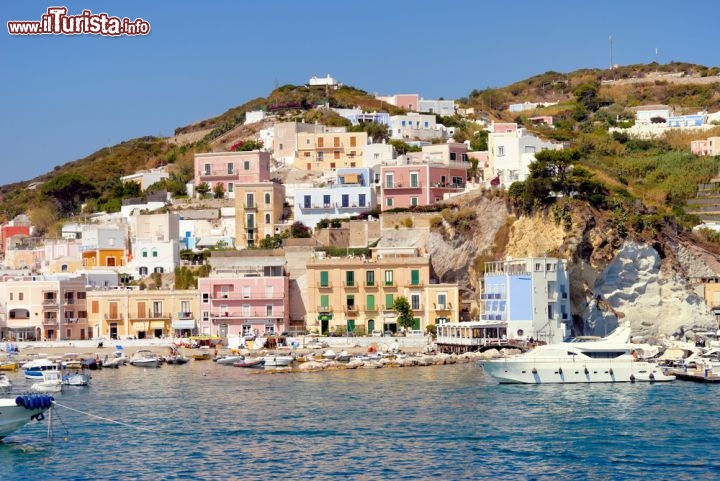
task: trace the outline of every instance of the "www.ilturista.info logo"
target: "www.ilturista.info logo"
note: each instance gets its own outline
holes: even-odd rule
[[[42,15],[40,21],[7,21],[9,35],[46,35],[51,34],[60,35],[91,34],[108,36],[133,35],[147,35],[150,31],[150,23],[140,18],[133,21],[127,18],[109,16],[105,13],[94,14],[89,10],[85,10],[79,15],[67,15],[67,7],[51,7],[47,9],[47,13]]]

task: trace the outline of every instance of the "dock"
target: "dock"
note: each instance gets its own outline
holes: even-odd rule
[[[710,369],[702,370],[685,370],[676,369],[668,371],[668,374],[676,375],[676,379],[704,383],[720,383],[720,374]]]

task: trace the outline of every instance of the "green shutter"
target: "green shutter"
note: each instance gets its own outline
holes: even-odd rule
[[[321,307],[325,308],[329,307],[329,295],[321,295],[320,298],[320,303]]]
[[[354,286],[354,271],[346,271],[346,285],[351,287]]]
[[[355,320],[352,319],[348,319],[347,322],[347,331],[350,332],[354,332],[355,328]]]
[[[385,297],[385,303],[386,309],[392,309],[393,303],[393,294],[386,294]]]
[[[321,271],[320,274],[320,286],[323,287],[327,287],[329,286],[328,271]]]
[[[411,270],[411,285],[415,285],[416,286],[420,284],[419,273],[420,275],[419,270]]]
[[[414,318],[413,330],[420,330],[420,318]]]
[[[366,285],[369,286],[374,286],[375,282],[374,277],[374,271],[366,271]]]
[[[366,307],[369,311],[370,310],[374,309],[375,305],[375,300],[374,295],[367,295],[366,302]]]

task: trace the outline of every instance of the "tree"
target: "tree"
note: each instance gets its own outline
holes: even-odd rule
[[[206,196],[210,191],[210,186],[205,182],[203,182],[198,185],[197,185],[195,189],[198,195],[202,198]]]
[[[578,103],[585,107],[588,111],[593,112],[597,111],[600,107],[602,103],[598,97],[599,85],[595,83],[585,83],[578,86],[573,92]]]
[[[311,237],[311,229],[301,222],[297,221],[291,225],[290,230],[290,236],[293,238],[307,238]]]
[[[225,189],[223,184],[219,182],[218,182],[213,189],[214,194],[215,198],[221,199],[224,198],[225,194]]]
[[[68,174],[59,175],[41,186],[41,192],[45,197],[53,199],[58,206],[60,215],[75,214],[79,209],[80,205],[85,199],[98,196],[94,185],[84,177],[78,174]]]
[[[162,285],[162,276],[163,275],[158,272],[153,272],[150,276],[155,286],[155,289],[160,289]]]
[[[347,129],[351,132],[367,132],[368,138],[372,139],[373,143],[380,143],[384,140],[386,141],[390,138],[390,133],[387,125],[373,122],[364,122]]]
[[[409,329],[413,327],[415,323],[415,320],[412,314],[411,307],[406,297],[402,296],[396,298],[393,304],[393,308],[398,314],[397,320],[397,324],[402,328]]]

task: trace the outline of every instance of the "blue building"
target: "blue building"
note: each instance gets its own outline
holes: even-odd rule
[[[556,258],[541,257],[508,260],[504,261],[486,263],[483,280],[482,307],[481,318],[483,322],[491,323],[505,328],[509,339],[525,340],[531,338],[551,343],[560,342],[567,338],[570,332],[569,281],[564,261]]]

